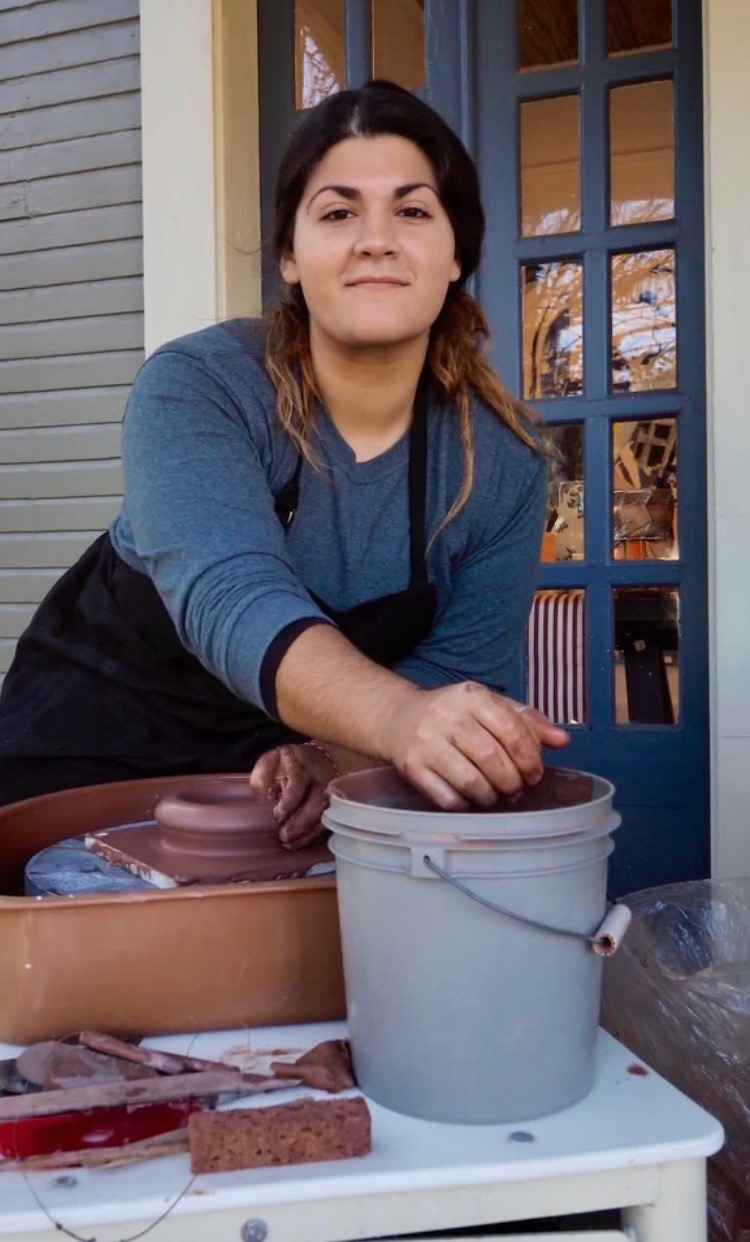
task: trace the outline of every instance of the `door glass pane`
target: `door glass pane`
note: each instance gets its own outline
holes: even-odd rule
[[[612,225],[623,225],[672,218],[674,214],[674,162],[673,85],[671,79],[615,88],[610,91],[610,217]]]
[[[613,556],[619,560],[655,559],[672,560],[679,558],[677,491],[677,426],[675,418],[613,423]]]
[[[552,720],[564,724],[583,723],[586,718],[585,617],[585,590],[575,588],[538,591],[531,608],[527,633],[526,667],[527,671],[526,699]]]
[[[680,713],[679,652],[680,613],[678,592],[672,588],[658,587],[617,588],[614,592],[615,657],[615,721],[619,724],[633,723],[670,725],[678,722]]]
[[[522,103],[520,109],[521,202],[522,232],[524,236],[575,231],[580,228],[580,157],[579,98],[576,94]]]
[[[612,255],[611,266],[612,343],[612,391],[628,392],[675,388],[676,382],[675,254],[669,249]]]
[[[578,0],[518,0],[519,66],[522,70],[555,66],[578,62]],[[506,4],[510,0],[500,0]]]
[[[422,89],[425,84],[424,0],[372,0],[371,6],[372,36],[372,68],[374,77],[392,80],[410,90]]]
[[[608,0],[608,49],[611,56],[657,49],[672,46],[672,0]]]
[[[583,340],[582,307],[583,280],[582,265],[577,261],[554,261],[524,265],[522,270],[523,312],[523,389],[526,400],[581,394],[583,381]]]
[[[584,429],[581,423],[548,425],[547,430],[559,454],[559,460],[551,459],[548,468],[547,514],[543,538],[541,560],[548,561],[582,560],[585,554],[584,535]]]
[[[295,92],[297,109],[309,108],[345,87],[345,25],[344,0],[295,0]]]

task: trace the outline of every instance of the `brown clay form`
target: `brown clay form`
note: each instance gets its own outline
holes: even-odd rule
[[[223,777],[194,782],[160,800],[155,809],[155,824],[110,828],[86,836],[85,843],[92,852],[162,888],[201,883],[279,880],[306,876],[314,866],[333,865],[332,855],[323,841],[294,852],[281,847],[271,799],[251,796],[246,777]]]

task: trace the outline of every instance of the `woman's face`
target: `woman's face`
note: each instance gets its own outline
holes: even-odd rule
[[[415,143],[396,135],[348,138],[331,148],[310,176],[295,217],[292,253],[282,258],[281,273],[287,284],[300,284],[310,315],[312,329],[338,343],[356,347],[396,345],[426,335],[441,311],[450,283],[460,277],[452,227],[439,199],[435,175],[429,160]]]

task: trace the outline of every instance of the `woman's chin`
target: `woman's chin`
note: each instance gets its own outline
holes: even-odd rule
[[[353,349],[382,348],[395,348],[406,345],[429,335],[429,325],[384,322],[380,323],[370,321],[366,324],[349,323],[345,325],[340,325],[338,330],[328,334],[342,346]]]

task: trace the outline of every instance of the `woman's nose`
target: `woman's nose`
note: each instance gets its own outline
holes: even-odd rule
[[[397,242],[391,221],[380,217],[362,216],[361,225],[356,243],[357,252],[364,255],[385,256],[395,253],[397,249]]]

